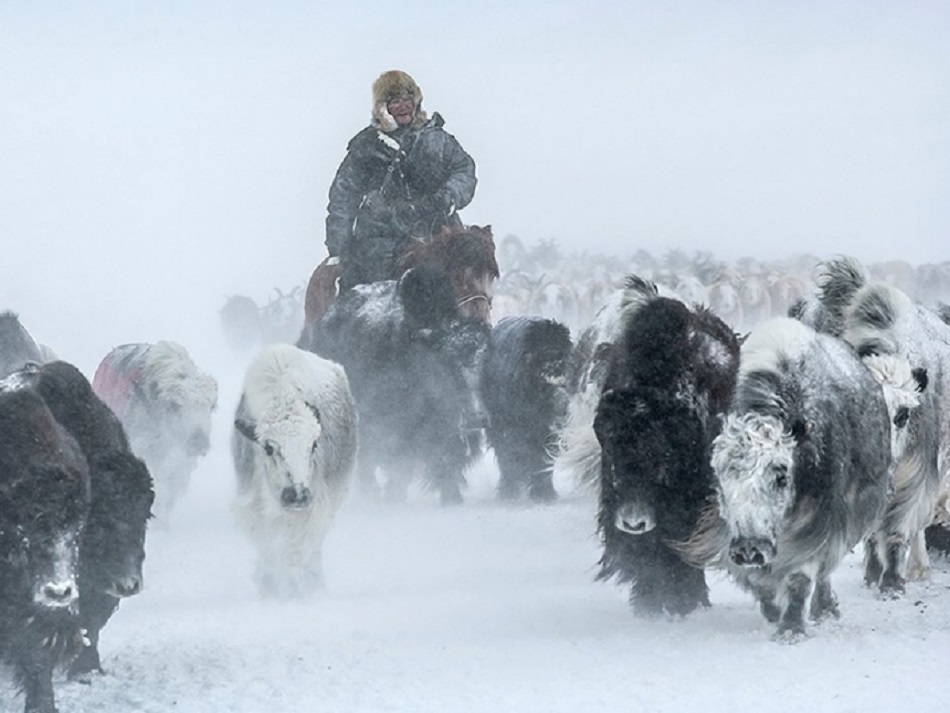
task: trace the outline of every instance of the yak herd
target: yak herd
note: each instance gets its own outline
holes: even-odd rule
[[[626,583],[635,614],[684,616],[710,603],[705,571],[720,568],[752,595],[782,641],[803,638],[807,621],[840,614],[829,577],[851,548],[864,544],[866,584],[888,597],[900,596],[908,579],[927,576],[927,532],[934,544],[945,531],[950,441],[950,329],[945,308],[915,300],[850,257],[820,262],[813,284],[790,299],[781,316],[768,315],[750,325],[651,276],[631,275],[599,295],[601,307],[580,325],[529,311],[492,320],[465,312],[447,274],[422,263],[396,279],[356,287],[341,294],[295,338],[256,348],[244,378],[231,432],[235,520],[258,554],[253,578],[262,596],[291,599],[322,587],[321,543],[352,483],[361,497],[403,501],[416,478],[447,506],[462,503],[466,469],[490,448],[499,470],[498,498],[544,504],[558,500],[553,473],[563,472],[600,502],[596,526],[603,544],[598,577]],[[123,598],[142,591],[146,533],[150,518],[163,527],[200,459],[208,452],[218,382],[195,365],[184,346],[170,342],[120,345],[103,358],[92,380],[33,340],[14,312],[0,313],[0,660],[11,667],[28,711],[54,712],[53,670],[63,664],[71,678],[100,672],[99,635]]]

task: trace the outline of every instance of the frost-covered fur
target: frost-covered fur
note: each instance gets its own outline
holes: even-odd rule
[[[44,359],[40,347],[21,324],[17,315],[11,311],[0,312],[0,379],[5,377],[20,369],[28,363],[42,363]]]
[[[218,389],[215,379],[199,369],[183,346],[171,341],[160,341],[153,344],[129,344],[116,347],[100,363],[93,380],[93,390],[118,416],[128,436],[132,451],[144,460],[153,478],[155,494],[154,512],[156,525],[167,526],[172,509],[186,491],[199,459],[208,453],[212,414],[217,405]]]
[[[871,282],[860,289],[846,309],[842,336],[861,355],[899,355],[921,371],[915,372],[923,392],[920,396],[920,407],[911,412],[907,425],[906,444],[895,466],[894,491],[880,529],[867,543],[866,581],[870,584],[879,583],[882,591],[893,595],[903,592],[905,578],[922,578],[929,572],[929,562],[924,541],[924,531],[934,518],[941,487],[946,483],[950,464],[950,329],[936,314],[913,302],[899,289],[883,283]]]
[[[810,597],[812,619],[839,614],[829,577],[846,553],[870,532],[883,512],[890,483],[890,418],[881,386],[848,345],[792,319],[778,317],[754,328],[742,348],[738,386],[721,434],[715,439],[711,461],[718,485],[718,495],[686,550],[697,562],[724,564],[742,586],[756,595],[765,618],[778,624],[780,636],[794,638],[805,634],[804,615]]]
[[[700,606],[709,606],[708,592],[703,571],[683,560],[671,543],[688,540],[714,487],[709,461],[710,447],[735,386],[739,355],[738,337],[724,322],[703,306],[691,309],[679,301],[654,295],[652,299],[624,305],[622,316],[623,333],[615,344],[593,426],[601,449],[600,504],[598,523],[604,546],[599,579],[616,578],[631,585],[630,601],[635,613],[685,615]]]
[[[622,332],[622,314],[635,312],[637,307],[658,296],[685,301],[665,286],[659,286],[636,275],[628,275],[623,288],[615,290],[597,312],[592,322],[582,333],[576,344],[572,359],[574,371],[569,381],[571,395],[567,408],[567,414],[558,435],[558,446],[553,465],[553,473],[566,475],[568,479],[585,488],[595,489],[599,486],[601,467],[601,449],[593,429],[593,424],[605,377],[613,349]]]
[[[254,578],[262,596],[297,597],[323,587],[321,547],[334,515],[346,495],[354,468],[357,443],[357,420],[355,406],[343,367],[292,346],[275,344],[262,350],[247,369],[242,396],[236,411],[231,451],[239,485],[233,507],[239,524],[258,552]]]

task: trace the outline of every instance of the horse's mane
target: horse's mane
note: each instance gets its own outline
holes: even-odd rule
[[[448,226],[430,239],[412,239],[400,262],[400,269],[404,271],[423,264],[435,267],[450,275],[456,275],[468,268],[478,274],[489,275],[497,279],[500,275],[499,269],[495,256],[495,246],[490,225],[484,226]]]

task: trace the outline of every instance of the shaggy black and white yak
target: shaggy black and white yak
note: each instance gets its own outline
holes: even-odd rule
[[[78,573],[80,623],[86,632],[86,644],[69,669],[71,678],[102,669],[98,647],[100,632],[116,610],[121,599],[139,593],[142,588],[146,530],[153,498],[151,478],[145,464],[131,452],[124,430],[112,410],[96,396],[89,382],[75,366],[62,361],[55,361],[39,366],[28,366],[2,383],[6,387],[31,389],[41,396],[56,419],[76,440],[88,464],[91,487],[91,505],[81,540]]]
[[[626,300],[621,317],[622,333],[613,350],[593,426],[602,451],[601,466],[599,528],[604,544],[599,580],[614,577],[631,584],[630,602],[636,614],[686,615],[699,606],[710,605],[703,570],[685,561],[672,544],[689,539],[714,488],[709,460],[710,448],[735,385],[739,356],[738,336],[707,308],[690,308],[678,300],[658,296],[649,283],[638,284],[643,291],[641,300]]]
[[[184,347],[174,342],[160,341],[153,344],[136,343],[116,347],[102,360],[93,378],[93,389],[120,419],[134,453],[144,460],[152,477],[155,494],[154,512],[156,524],[166,527],[173,507],[185,492],[198,462],[209,451],[212,414],[217,405],[218,389],[216,381],[197,367]]]
[[[42,363],[44,359],[40,346],[33,339],[20,322],[18,317],[14,312],[7,311],[0,313],[0,380],[29,363]]]
[[[80,540],[89,508],[89,471],[77,442],[59,425],[40,396],[27,388],[0,392],[0,660],[12,665],[17,684],[25,698],[25,710],[31,713],[56,713],[52,680],[54,667],[76,652],[81,637],[76,607],[78,592],[76,577]]]
[[[479,454],[478,440],[472,433],[481,429],[484,416],[478,397],[479,369],[489,337],[489,327],[481,319],[461,316],[451,284],[446,275],[425,266],[409,269],[398,281],[383,281],[355,287],[341,294],[322,318],[301,339],[300,346],[344,366],[358,408],[360,439],[357,471],[360,486],[369,494],[377,490],[376,469],[380,468],[387,477],[386,496],[392,500],[404,500],[415,468],[422,467],[427,484],[438,489],[442,504],[461,503],[465,469]]]
[[[667,288],[647,281],[637,275],[628,275],[623,288],[613,291],[597,312],[592,322],[581,334],[576,343],[572,357],[572,368],[568,381],[570,395],[566,416],[558,435],[558,443],[553,466],[554,473],[562,473],[583,487],[593,488],[599,485],[601,469],[601,449],[593,428],[594,418],[613,351],[622,331],[621,315],[626,305],[639,303],[658,295],[683,301],[679,296]]]
[[[258,551],[254,578],[263,596],[296,597],[323,587],[321,546],[335,513],[345,497],[354,470],[357,444],[357,410],[342,366],[290,345],[272,345],[263,349],[249,365],[234,422],[232,453],[238,484],[234,509],[240,526]]]
[[[938,497],[950,471],[950,328],[932,311],[915,303],[901,290],[883,282],[872,280],[857,259],[844,257],[822,263],[818,278],[818,305],[811,310],[820,328],[839,335],[865,360],[891,356],[902,358],[915,368],[913,372],[919,392],[920,408],[911,410],[896,457],[894,486],[885,515],[876,534],[866,542],[866,580],[869,586],[878,585],[882,593],[895,597],[904,591],[906,579],[921,579],[929,573],[929,562],[925,542],[925,529],[939,516]]]
[[[519,499],[527,490],[528,498],[538,502],[549,502],[558,498],[552,482],[552,459],[557,443],[557,431],[566,413],[568,397],[566,386],[570,364],[572,345],[569,328],[557,321],[540,317],[509,317],[501,320],[492,330],[481,376],[481,397],[489,419],[486,428],[487,441],[494,450],[500,473],[498,492],[500,499]]]
[[[891,482],[892,419],[901,427],[907,422],[907,406],[900,405],[892,416],[888,406],[901,400],[886,397],[881,384],[847,344],[790,318],[776,318],[756,326],[742,346],[738,384],[721,433],[714,441],[711,460],[719,492],[685,550],[696,562],[724,564],[740,585],[754,594],[767,621],[778,624],[779,637],[794,641],[804,635],[807,604],[813,619],[839,615],[829,577],[846,553],[871,532],[884,511]],[[905,401],[915,400],[912,386]]]

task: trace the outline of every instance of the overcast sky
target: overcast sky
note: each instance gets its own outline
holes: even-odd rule
[[[141,295],[186,294],[203,309],[240,290],[261,299],[270,287],[301,283],[323,255],[326,193],[347,142],[369,119],[371,82],[385,69],[400,68],[413,74],[425,93],[425,108],[438,111],[478,164],[479,188],[463,220],[493,226],[497,238],[513,232],[528,242],[552,237],[568,248],[632,255],[635,250],[702,249],[727,257],[843,252],[874,260],[897,256],[915,262],[948,260],[950,204],[950,4],[943,2],[472,2],[431,7],[421,2],[43,2],[5,0],[0,3],[0,221],[5,256],[0,267],[0,305],[22,309],[55,284],[65,293],[115,302],[111,309],[140,310]]]

